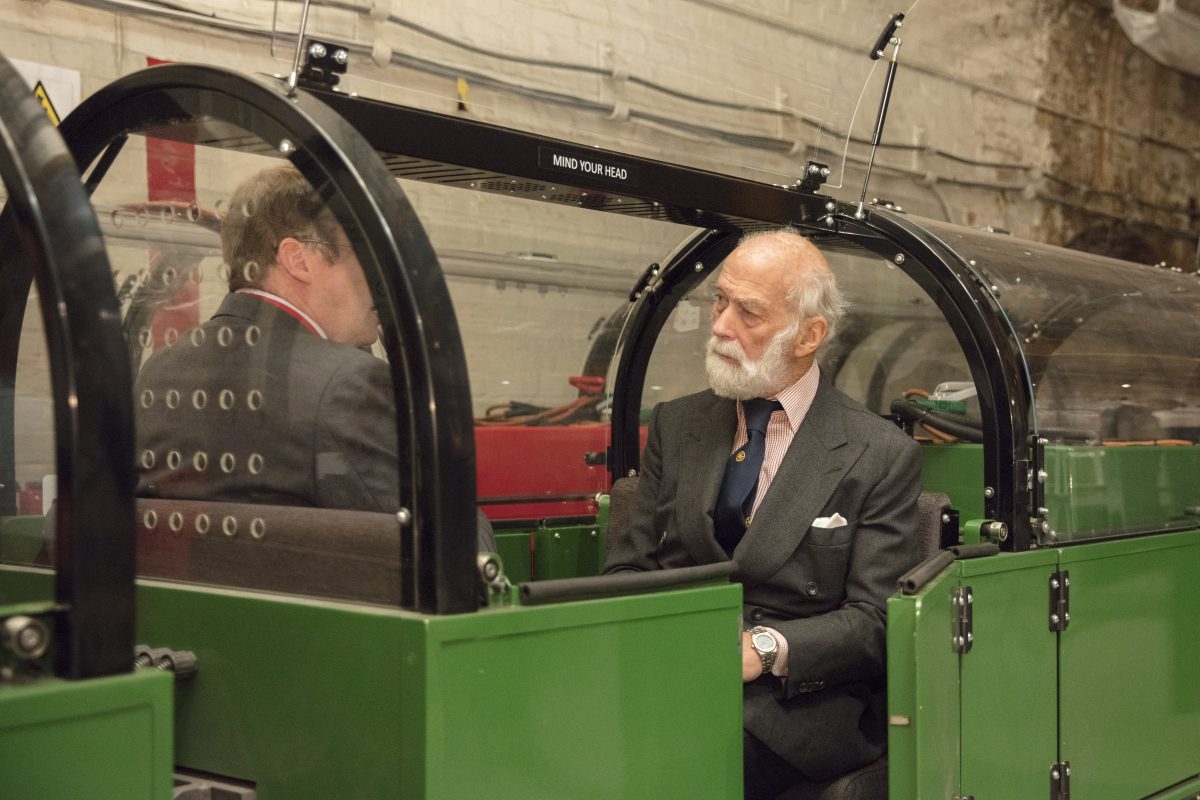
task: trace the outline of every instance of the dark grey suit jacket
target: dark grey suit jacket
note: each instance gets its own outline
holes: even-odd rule
[[[743,583],[745,624],[773,626],[789,641],[788,679],[766,676],[744,686],[744,727],[812,780],[826,779],[879,759],[886,747],[885,706],[881,689],[885,668],[885,607],[899,577],[917,561],[917,500],[920,489],[920,449],[897,428],[836,390],[822,378],[816,396],[749,528],[733,554],[735,579]],[[715,539],[712,514],[736,428],[736,403],[704,392],[659,405],[651,418],[629,538],[610,542],[606,571],[675,568],[728,560]],[[848,521],[844,527],[812,528],[813,520],[838,513]]]
[[[153,355],[140,370],[135,387],[139,496],[362,510],[394,513],[400,506],[400,480],[395,403],[389,365],[366,352],[313,335],[296,318],[253,295],[228,294],[213,318]],[[481,550],[496,550],[491,524],[478,512],[477,539]]]

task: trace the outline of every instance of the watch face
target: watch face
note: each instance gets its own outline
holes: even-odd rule
[[[761,653],[767,653],[774,652],[777,648],[777,644],[775,638],[769,633],[765,632],[755,633],[752,639],[752,643],[755,649]]]

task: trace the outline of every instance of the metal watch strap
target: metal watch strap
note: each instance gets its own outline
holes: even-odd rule
[[[778,642],[772,633],[763,626],[756,626],[747,631],[751,636],[751,644],[753,648],[759,656],[762,664],[762,674],[770,674],[778,656],[779,650]],[[765,634],[771,637],[775,642],[775,648],[769,651],[765,651],[761,650],[756,646],[754,638],[757,634]]]

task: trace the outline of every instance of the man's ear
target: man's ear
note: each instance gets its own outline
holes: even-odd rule
[[[306,284],[311,283],[313,267],[311,260],[311,252],[303,247],[302,243],[292,237],[286,237],[280,243],[276,253],[278,265],[293,279]]]
[[[798,359],[805,358],[813,354],[825,339],[828,328],[827,322],[822,316],[808,317],[802,323],[793,347],[793,355]]]

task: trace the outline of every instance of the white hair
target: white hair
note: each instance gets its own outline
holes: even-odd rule
[[[786,300],[792,307],[797,322],[813,317],[820,317],[826,321],[827,329],[823,344],[829,342],[835,334],[839,323],[846,313],[848,303],[837,286],[836,279],[819,250],[806,238],[791,226],[749,233],[739,241],[738,247],[763,239],[770,239],[774,245],[791,251],[805,266],[803,274],[797,277],[787,294]],[[814,266],[809,263],[815,258],[818,263]]]

